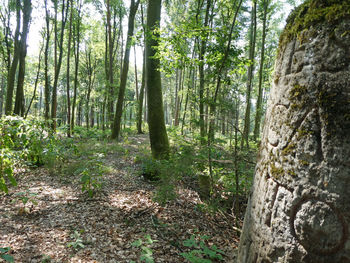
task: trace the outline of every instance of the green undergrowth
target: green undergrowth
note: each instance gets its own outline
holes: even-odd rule
[[[215,212],[218,208],[226,211],[231,209],[235,198],[240,197],[238,202],[243,203],[246,201],[247,194],[251,186],[255,165],[255,161],[258,145],[251,141],[249,149],[238,149],[236,162],[233,147],[226,136],[217,135],[217,138],[211,146],[200,144],[200,139],[198,135],[192,137],[182,136],[178,130],[173,129],[168,132],[171,145],[171,152],[168,160],[157,160],[153,159],[149,151],[145,150],[137,155],[136,160],[141,166],[141,174],[146,180],[153,181],[157,187],[155,194],[155,200],[162,204],[176,198],[176,190],[179,185],[183,185],[192,189],[198,192],[202,200],[205,201],[204,205],[200,205],[198,209]]]
[[[19,170],[30,167],[35,167],[50,163],[53,159],[57,157],[57,149],[56,145],[58,141],[58,136],[50,134],[49,124],[51,124],[40,119],[23,119],[22,117],[14,116],[7,116],[0,119],[0,192],[8,193],[9,190],[8,185],[17,186],[16,175]]]

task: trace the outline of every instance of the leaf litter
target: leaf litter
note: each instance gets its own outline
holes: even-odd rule
[[[234,219],[221,213],[211,214],[197,208],[202,202],[196,192],[183,186],[178,187],[178,195],[176,200],[169,202],[163,207],[151,199],[156,187],[143,179],[140,175],[141,166],[135,163],[135,159],[141,147],[149,144],[146,135],[132,136],[126,144],[121,143],[121,148],[127,150],[128,154],[123,155],[120,151],[113,151],[107,154],[103,162],[113,169],[103,175],[104,184],[99,194],[90,199],[82,195],[78,176],[63,177],[53,173],[47,168],[41,167],[23,172],[18,178],[18,187],[12,188],[9,194],[0,196],[0,247],[11,247],[10,253],[14,258],[16,262],[92,262],[140,262],[140,249],[132,244],[136,241],[148,238],[155,241],[148,244],[147,249],[151,249],[155,262],[188,262],[178,254],[189,249],[182,244],[194,234],[209,235],[208,245],[215,245],[224,252],[224,262],[234,262],[234,255],[238,242],[237,234],[233,227]],[[20,201],[13,202],[15,194],[25,191],[35,193],[36,204],[26,203],[27,210],[23,211],[23,205]]]

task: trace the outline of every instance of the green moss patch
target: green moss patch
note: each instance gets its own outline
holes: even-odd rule
[[[291,13],[287,19],[287,24],[283,32],[280,37],[280,49],[286,45],[292,39],[297,37],[300,33],[314,25],[318,23],[326,22],[330,24],[335,24],[340,20],[346,18],[350,18],[350,0],[307,0],[299,6]]]

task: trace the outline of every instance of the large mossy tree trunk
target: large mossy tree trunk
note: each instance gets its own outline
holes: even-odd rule
[[[161,6],[161,0],[148,0],[147,17],[147,28],[148,32],[146,40],[146,80],[148,111],[148,121],[152,154],[155,159],[160,159],[167,158],[169,153],[169,144],[166,129],[164,118],[161,79],[161,75],[159,69],[160,63],[159,58],[155,58],[156,50],[159,44],[159,33]]]
[[[276,64],[274,81],[269,100],[260,153],[251,194],[246,213],[239,249],[237,263],[275,262],[340,263],[350,262],[350,242],[349,238],[350,208],[350,165],[349,161],[350,151],[350,33],[350,2],[346,0],[312,0],[307,1],[293,12],[288,19],[286,28],[280,39],[280,48]]]

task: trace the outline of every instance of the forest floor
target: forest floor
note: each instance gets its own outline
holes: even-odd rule
[[[178,187],[176,199],[162,207],[152,199],[156,184],[146,181],[141,175],[141,166],[137,161],[137,156],[143,149],[148,149],[149,141],[146,135],[131,137],[117,145],[113,142],[100,143],[96,140],[92,141],[79,142],[80,146],[97,153],[104,152],[103,163],[110,168],[103,176],[103,186],[97,195],[91,198],[81,192],[80,177],[69,171],[76,164],[73,157],[62,162],[61,166],[54,169],[46,167],[25,170],[18,178],[18,187],[11,187],[9,195],[0,196],[0,247],[11,247],[10,253],[17,262],[151,262],[185,262],[189,262],[180,253],[190,253],[196,249],[194,244],[200,239],[205,241],[198,249],[203,251],[215,244],[222,252],[223,258],[220,262],[233,262],[238,242],[237,233],[234,229],[234,218],[224,213],[211,213],[200,208],[203,204],[196,192],[183,185]],[[22,196],[29,198],[24,206]],[[201,262],[218,262],[214,260]],[[187,239],[187,247],[183,244]]]

